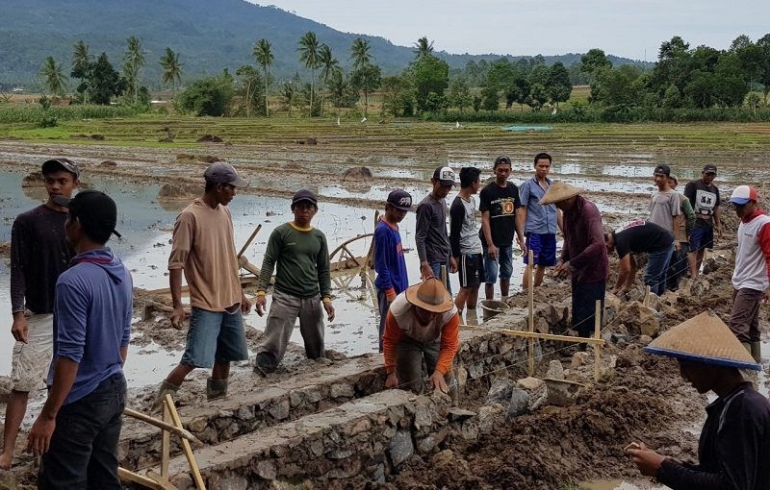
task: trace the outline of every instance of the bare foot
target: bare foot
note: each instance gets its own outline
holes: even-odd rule
[[[13,459],[13,454],[9,453],[4,453],[0,454],[0,470],[9,470],[11,467]]]

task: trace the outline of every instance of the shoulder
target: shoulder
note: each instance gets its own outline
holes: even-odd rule
[[[15,219],[14,224],[27,225],[33,223],[40,218],[45,215],[48,210],[45,205],[39,205],[39,206],[19,214]],[[66,213],[62,213],[63,216],[66,216]]]
[[[398,322],[400,317],[409,312],[411,305],[406,299],[405,292],[402,292],[395,298],[390,306],[390,310]]]
[[[314,227],[311,231],[311,234],[316,237],[325,242],[326,241],[326,237],[324,233],[319,229]]]

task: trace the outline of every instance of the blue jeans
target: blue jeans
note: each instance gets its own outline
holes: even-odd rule
[[[447,280],[445,285],[449,294],[452,295],[451,284],[449,280],[449,275],[450,271],[448,262],[435,262],[430,264],[433,273],[435,277],[441,279],[441,266],[446,266]]]
[[[669,246],[649,253],[648,260],[645,272],[644,279],[645,285],[650,286],[652,292],[658,296],[662,296],[665,290],[669,262],[671,258],[674,248],[673,244]]]
[[[602,281],[593,283],[587,283],[579,282],[573,279],[572,282],[572,329],[578,332],[581,337],[590,337],[594,331],[595,327],[595,315],[596,301],[601,301],[601,307],[602,317],[600,320],[600,327],[603,323],[604,301],[606,285],[606,281]]]
[[[241,312],[231,314],[224,312],[213,312],[193,307],[190,319],[190,325],[187,335],[186,349],[181,360],[181,364],[198,368],[211,368],[215,363],[247,360],[249,355],[247,347]]]
[[[498,247],[498,259],[491,259],[488,254],[488,248],[483,250],[485,277],[486,284],[494,285],[498,279],[498,272],[501,281],[510,281],[513,271],[513,262],[512,264],[513,249],[512,245],[505,247]]]
[[[38,488],[43,490],[68,489],[88,489],[121,490],[122,486],[117,475],[118,463],[118,443],[126,397],[126,381],[123,373],[118,373],[102,381],[95,390],[80,400],[62,407],[56,416],[56,427],[50,442],[50,448],[42,457],[42,464],[38,478]]]

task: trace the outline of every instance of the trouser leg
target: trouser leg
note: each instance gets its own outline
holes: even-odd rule
[[[316,359],[325,356],[324,343],[324,324],[323,317],[324,311],[321,304],[320,295],[312,298],[300,299],[301,305],[299,314],[300,326],[300,331],[303,338],[307,357],[310,359]]]
[[[258,366],[270,369],[277,367],[280,363],[288,346],[301,305],[301,299],[276,291],[273,295],[273,299],[267,319],[265,331],[265,342],[259,349],[256,362]]]

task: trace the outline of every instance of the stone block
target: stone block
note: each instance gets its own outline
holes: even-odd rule
[[[288,397],[280,400],[269,408],[268,407],[268,412],[271,416],[277,420],[282,420],[288,418],[290,411],[290,403]]]
[[[505,403],[510,399],[511,393],[514,386],[514,382],[507,378],[495,378],[487,394],[486,402],[487,404],[500,403]]]
[[[557,360],[551,360],[549,364],[547,372],[546,377],[554,379],[564,379],[564,369],[561,361]]]
[[[574,404],[579,394],[585,389],[585,385],[575,382],[564,380],[560,380],[546,379],[548,398],[548,403],[557,406],[568,406]]]
[[[528,411],[534,411],[545,403],[547,398],[547,389],[544,381],[538,378],[528,377],[529,378],[524,378],[517,381],[517,387],[527,392],[529,396],[528,405]]]
[[[389,450],[391,461],[394,467],[398,467],[410,458],[414,453],[414,446],[410,431],[398,431],[391,440]]]
[[[507,417],[512,418],[527,413],[530,402],[530,396],[528,392],[520,388],[513,388],[507,411]]]
[[[256,472],[259,477],[266,480],[272,480],[276,479],[277,475],[277,469],[276,465],[272,461],[266,460],[261,460],[256,465]],[[243,488],[249,488],[248,486]]]
[[[573,356],[571,360],[571,368],[577,368],[586,365],[589,361],[591,355],[587,352],[576,352]]]
[[[335,399],[342,398],[353,398],[355,395],[354,387],[349,384],[338,383],[332,385],[330,390],[330,394],[331,398]]]
[[[486,435],[491,433],[499,424],[504,417],[507,410],[506,406],[500,403],[482,406],[479,410],[478,420],[480,433]]]

